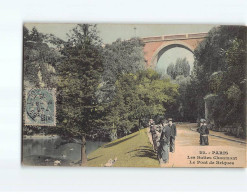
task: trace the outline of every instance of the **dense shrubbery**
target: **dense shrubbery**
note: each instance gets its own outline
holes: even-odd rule
[[[176,121],[181,121],[186,122],[190,121],[191,122],[196,122],[195,111],[193,106],[193,102],[191,102],[191,96],[189,88],[191,86],[190,65],[186,58],[180,59],[182,58],[178,58],[176,61],[175,66],[172,62],[167,68],[167,73],[171,78],[173,83],[175,83],[179,86],[178,88],[179,96],[177,96],[175,103],[166,105],[167,111],[167,116],[171,117]]]
[[[127,74],[123,74],[116,82],[116,86],[115,95],[110,103],[106,105],[106,115],[105,124],[107,128],[111,130],[111,138],[118,138],[126,135],[139,129],[144,126],[147,118],[149,119],[154,117],[160,115],[164,116],[166,109],[165,104],[171,104],[175,102],[175,98],[178,94],[177,85],[170,82],[170,80],[165,79],[161,79],[161,77],[156,71],[150,69],[146,70],[139,71],[135,74],[131,73]]]
[[[208,36],[199,46],[195,51],[195,64],[194,71],[191,83],[194,87],[193,91],[189,91],[195,94],[194,99],[196,103],[197,111],[197,118],[202,117],[204,112],[204,102],[197,102],[197,100],[202,100],[207,94],[215,94],[215,99],[212,103],[210,112],[212,114],[216,129],[227,125],[240,126],[245,130],[245,113],[244,109],[246,89],[246,80],[245,76],[246,60],[246,45],[244,44],[246,27],[236,26],[221,26],[214,28],[210,31]],[[243,138],[246,135],[242,134]]]

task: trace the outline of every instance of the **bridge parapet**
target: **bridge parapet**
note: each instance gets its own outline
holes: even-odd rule
[[[208,33],[195,33],[193,34],[188,34],[188,39],[195,38],[204,38],[208,36]]]
[[[150,37],[145,37],[141,38],[144,43],[155,42],[167,41],[178,40],[195,39],[199,39],[207,37],[208,33],[191,33],[189,34],[185,34],[169,35],[158,36]]]

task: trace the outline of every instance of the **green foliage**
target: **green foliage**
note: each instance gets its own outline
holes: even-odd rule
[[[123,41],[119,39],[114,42],[110,44],[105,45],[103,53],[104,58],[104,71],[102,77],[102,84],[97,92],[98,102],[110,102],[112,99],[115,92],[115,84],[116,80],[124,74],[128,74],[132,73],[135,74],[138,70],[143,70],[145,66],[145,62],[143,50],[144,45],[142,41],[136,38],[133,38],[129,40],[123,40]]]
[[[224,73],[221,71],[217,72],[216,72],[211,75],[209,79],[209,88],[210,92],[215,94],[218,93],[223,80]]]
[[[171,62],[167,68],[167,74],[173,79],[177,78],[176,77],[175,72],[175,65],[172,63]]]
[[[176,61],[175,66],[172,62],[167,68],[167,73],[172,79],[176,79],[177,76],[183,75],[184,77],[188,77],[190,74],[190,67],[189,63],[186,58],[180,59],[182,58],[178,58]]]
[[[209,31],[208,36],[196,49],[195,52],[195,57],[196,67],[201,67],[202,69],[202,73],[208,73],[204,76],[210,77],[211,74],[218,71],[223,71],[227,70],[228,67],[226,55],[226,51],[232,46],[232,42],[234,39],[243,40],[243,36],[245,36],[245,27],[243,26],[218,26],[220,27],[216,27]]]
[[[197,112],[195,104],[194,96],[196,95],[194,91],[191,77],[185,77],[182,75],[180,75],[175,78],[177,79],[172,81],[172,82],[177,84],[178,86],[178,91],[179,95],[175,97],[177,98],[176,99],[174,103],[164,104],[167,109],[166,115],[167,117],[171,117],[176,121],[191,122],[195,122],[196,120],[196,114]]]
[[[140,71],[135,74],[123,74],[116,82],[116,93],[114,97],[112,102],[108,105],[107,110],[108,110],[106,118],[107,123],[106,126],[111,129],[113,133],[119,137],[121,137],[139,129],[141,126],[141,121],[146,118],[151,118],[158,115],[164,115],[166,110],[163,104],[169,104],[174,102],[175,97],[178,93],[177,89],[177,85],[173,84],[168,80],[161,79],[159,74],[153,70],[149,69]]]
[[[168,116],[174,118],[174,120],[179,121],[193,121],[194,116],[192,111],[191,113],[191,111],[190,94],[188,94],[188,84],[189,86],[191,81],[190,72],[190,67],[189,63],[186,58],[178,58],[176,61],[175,66],[172,62],[167,68],[167,74],[172,78],[174,83],[178,84],[179,88],[178,87],[179,95],[176,99],[176,102],[172,104],[165,106],[168,108],[167,113]]]
[[[61,57],[58,51],[56,51],[54,47],[49,47],[49,36],[38,32],[36,28],[31,29],[31,33],[24,25],[23,31],[23,35],[24,55],[24,75],[25,87],[55,87],[56,85],[55,72],[55,68]]]
[[[231,87],[230,86],[226,92],[226,95],[228,99],[229,100],[233,100],[231,101],[238,102],[240,99],[241,95],[241,91],[239,87],[237,86],[239,85],[233,84]]]
[[[194,99],[203,99],[207,94],[212,93],[217,95],[213,108],[209,111],[213,113],[215,124],[217,127],[227,125],[240,124],[244,127],[244,115],[245,90],[246,80],[245,76],[246,58],[246,46],[244,43],[246,32],[246,28],[242,26],[221,26],[212,29],[209,33],[208,36],[199,46],[195,51],[195,62],[193,83],[195,84],[194,89],[196,92]],[[204,111],[204,104],[199,104],[199,101],[197,105],[197,110]]]
[[[92,135],[98,125],[97,122],[99,112],[101,112],[101,108],[97,104],[95,93],[100,81],[100,77],[103,71],[102,50],[101,41],[97,34],[97,30],[95,25],[84,24],[82,25],[77,25],[72,31],[67,42],[66,41],[63,48],[61,51],[65,57],[62,63],[58,67],[58,113],[58,124],[61,129],[59,129],[61,135],[81,138],[83,136],[88,135],[88,136]]]
[[[221,71],[225,73],[231,65],[228,63],[226,55],[228,50],[232,47],[233,40],[237,39],[238,40],[243,40],[244,33],[246,27],[236,26],[220,26],[216,27],[209,31],[208,37],[203,40],[199,45],[194,52],[195,61],[194,68],[194,79],[193,83],[195,84],[193,90],[196,91],[196,95],[194,99],[202,100],[210,91],[210,78],[213,73]],[[197,105],[197,118],[204,117],[201,113],[204,113],[204,106],[203,102],[199,101]]]
[[[145,63],[143,50],[144,44],[141,40],[136,38],[133,38],[129,40],[123,40],[119,39],[114,42],[110,44],[105,45],[104,52],[104,81],[112,82],[115,83],[115,82],[122,74],[135,73],[145,67]]]

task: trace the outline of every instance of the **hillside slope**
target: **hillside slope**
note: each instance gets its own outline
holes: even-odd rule
[[[88,166],[95,167],[100,167],[105,165],[109,160],[109,159],[113,159],[117,158],[117,161],[112,165],[115,167],[159,167],[159,162],[156,155],[153,150],[151,145],[148,139],[147,133],[147,129],[143,129],[139,131],[104,145],[100,148],[93,152],[88,155]]]

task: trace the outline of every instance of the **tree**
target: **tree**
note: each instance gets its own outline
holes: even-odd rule
[[[86,138],[91,136],[95,133],[99,133],[94,129],[97,129],[97,119],[99,119],[99,113],[101,109],[96,100],[95,94],[100,82],[101,75],[103,71],[102,48],[102,44],[100,39],[98,36],[96,25],[82,24],[78,24],[72,31],[67,42],[66,41],[61,52],[65,57],[62,63],[58,67],[58,98],[57,102],[58,106],[58,110],[59,132],[62,136],[72,140],[78,138],[81,140],[81,165],[84,166],[87,164],[86,149]]]
[[[111,44],[106,44],[104,48],[104,69],[102,81],[101,86],[97,93],[99,102],[109,102],[112,100],[115,90],[115,83],[119,77],[120,77],[124,74],[128,74],[132,73],[134,74],[138,71],[144,69],[145,65],[145,61],[143,49],[144,44],[139,38],[133,38],[129,40],[124,40],[118,39]]]
[[[116,92],[112,102],[109,104],[107,118],[107,122],[108,128],[112,129],[114,136],[121,137],[128,134],[141,128],[141,121],[147,118],[152,118],[159,115],[164,115],[166,110],[165,104],[170,104],[174,102],[175,98],[178,93],[176,84],[172,84],[168,79],[161,79],[161,77],[158,73],[150,69],[139,71],[135,74],[124,74],[117,80],[116,85]]]
[[[167,74],[171,76],[172,79],[176,79],[177,76],[183,75],[184,77],[188,77],[190,74],[190,67],[189,63],[186,58],[178,58],[176,61],[175,66],[173,63],[169,64],[169,66],[167,68]]]
[[[25,87],[46,87],[51,88],[56,86],[56,78],[55,80],[56,72],[56,66],[59,62],[61,58],[60,54],[54,47],[48,46],[52,44],[49,39],[52,35],[49,36],[45,34],[39,32],[35,27],[30,32],[24,25],[23,30],[23,34],[24,56],[24,75]]]
[[[167,74],[173,79],[177,78],[176,77],[175,72],[175,67],[173,63],[170,63],[168,67],[167,68]]]
[[[140,39],[136,38],[133,38],[129,40],[125,40],[117,39],[114,43],[105,45],[104,52],[104,80],[107,81],[112,82],[114,83],[122,74],[135,73],[140,70],[143,70],[145,66],[145,61],[144,54],[143,50],[144,44]]]
[[[186,77],[188,77],[190,74],[190,67],[189,63],[186,58],[180,59],[182,58],[178,58],[176,61],[175,70],[175,75],[177,76],[182,75]]]
[[[214,117],[216,127],[219,127],[227,125],[231,125],[234,123],[239,123],[244,129],[244,121],[243,116],[245,116],[243,108],[243,104],[245,97],[245,88],[246,82],[245,77],[246,55],[246,42],[245,44],[246,28],[243,26],[221,26],[214,28],[208,33],[208,37],[195,49],[195,57],[194,76],[192,80],[194,86],[193,90],[196,94],[194,98],[198,100],[197,109],[200,113],[204,112],[204,103],[203,98],[208,94],[214,94],[217,98],[213,104],[211,112]]]
[[[243,40],[235,39],[232,41],[232,45],[226,52],[226,60],[228,64],[227,71],[223,72],[221,77],[220,84],[216,93],[218,95],[212,111],[217,126],[222,126],[232,124],[241,125],[244,130],[245,115],[244,104],[246,97],[246,88],[245,65],[245,45]],[[214,85],[216,84],[214,81]],[[210,89],[211,90],[212,86]],[[224,113],[219,113],[222,112]],[[241,135],[244,136],[246,135]]]
[[[110,129],[110,134],[112,139],[116,139],[117,138],[122,137],[128,134],[138,125],[137,120],[133,117],[134,115],[134,105],[137,103],[138,99],[136,92],[136,84],[135,86],[136,76],[133,74],[123,74],[116,82],[116,92],[112,101],[108,104],[106,110],[107,108],[108,113],[106,115],[106,121],[105,125]]]
[[[178,86],[175,84],[171,83],[169,79],[161,79],[161,75],[159,75],[156,71],[149,69],[148,70],[140,71],[138,77],[138,88],[137,92],[139,97],[142,102],[143,100],[144,108],[146,108],[141,112],[143,116],[151,118],[157,115],[164,115],[166,108],[163,104],[170,104],[174,102],[175,98],[178,94],[178,90],[177,92]]]

